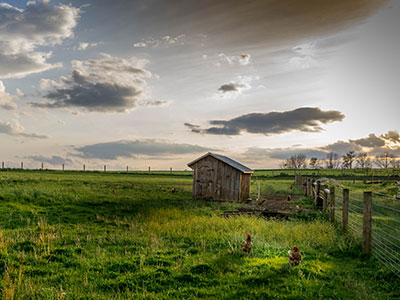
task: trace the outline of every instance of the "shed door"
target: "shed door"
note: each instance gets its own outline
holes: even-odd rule
[[[198,181],[200,190],[199,193],[201,198],[212,199],[213,199],[213,192],[212,188],[214,184],[214,169],[210,166],[208,164],[204,164],[204,165],[199,166],[199,172]]]

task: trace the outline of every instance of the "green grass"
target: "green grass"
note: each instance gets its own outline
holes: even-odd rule
[[[343,236],[320,215],[308,221],[295,217],[289,221],[268,220],[254,217],[221,218],[217,215],[224,210],[234,209],[239,204],[198,201],[191,200],[191,174],[181,173],[127,174],[92,172],[12,172],[0,172],[0,294],[2,299],[193,299],[197,298],[222,299],[400,299],[400,281],[373,259],[367,259],[361,255],[360,244],[350,236]],[[262,193],[274,193],[287,194],[292,180],[266,179],[262,181]],[[294,244],[305,254],[301,266],[293,268],[288,264],[287,250]],[[241,243],[247,231],[252,234],[254,246],[250,256],[241,254]],[[170,193],[173,186],[179,190],[176,194]],[[256,180],[251,190],[256,192]],[[300,194],[296,186],[293,193]],[[307,204],[307,199],[301,199],[302,203]]]

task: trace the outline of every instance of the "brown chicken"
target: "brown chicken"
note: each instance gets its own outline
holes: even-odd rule
[[[292,266],[296,266],[299,265],[302,259],[302,256],[299,250],[296,246],[292,246],[294,247],[292,248],[294,252],[293,253],[290,249],[288,252],[289,256],[289,262]]]
[[[177,193],[177,190],[174,186],[171,190],[172,193]]]
[[[303,207],[300,205],[296,205],[296,213],[301,213],[303,211]]]
[[[251,237],[249,233],[246,234],[247,239],[245,240],[243,240],[242,249],[243,247],[243,252],[248,253],[246,254],[250,254],[252,246],[252,244]]]
[[[288,195],[287,197],[287,201],[291,201],[291,195]]]

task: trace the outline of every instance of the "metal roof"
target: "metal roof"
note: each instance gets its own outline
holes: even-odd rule
[[[223,162],[240,171],[244,173],[254,173],[254,171],[253,170],[230,158],[225,156],[208,152],[208,153],[200,157],[193,161],[188,164],[189,167],[197,162],[202,159],[208,156],[211,156]]]

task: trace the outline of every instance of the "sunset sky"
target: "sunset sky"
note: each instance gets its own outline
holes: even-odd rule
[[[366,152],[374,156],[386,151],[400,156],[400,58],[400,1],[358,0],[325,1],[321,0],[257,0],[240,2],[224,0],[157,0],[19,1],[0,2],[0,161],[5,161],[8,167],[17,167],[22,160],[27,168],[38,168],[42,162],[49,168],[60,168],[63,162],[67,169],[80,169],[84,163],[88,169],[101,169],[105,163],[109,169],[146,169],[149,165],[154,169],[187,169],[187,163],[209,151],[229,156],[253,168],[273,168],[290,155],[300,153],[324,159],[330,150],[342,155],[347,151]]]

